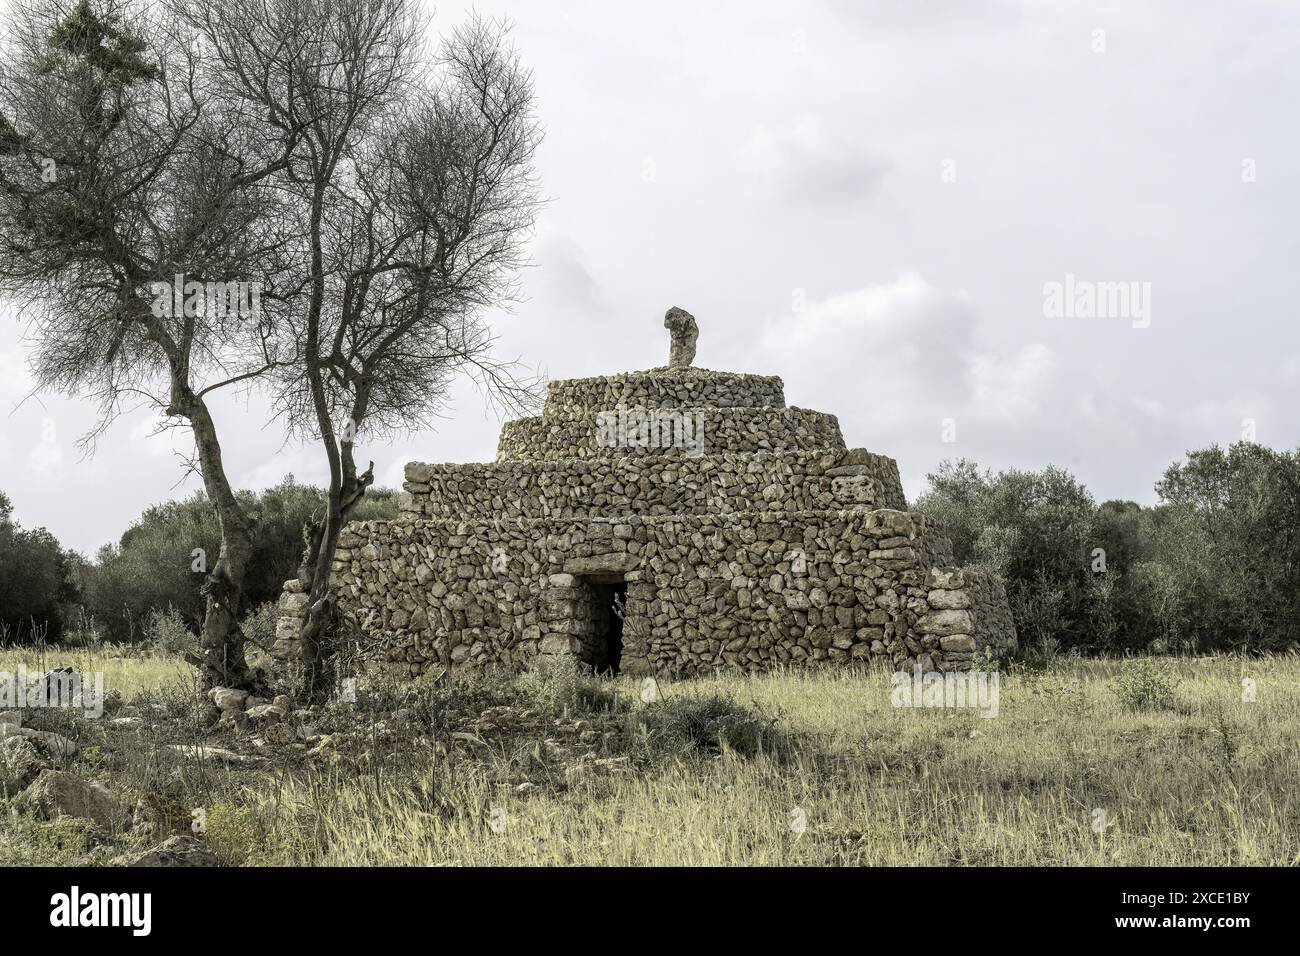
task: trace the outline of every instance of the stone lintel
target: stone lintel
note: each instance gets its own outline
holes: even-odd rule
[[[635,555],[622,552],[615,552],[610,554],[571,558],[566,560],[563,567],[565,573],[590,577],[602,575],[620,576],[637,569],[640,565],[640,559]]]

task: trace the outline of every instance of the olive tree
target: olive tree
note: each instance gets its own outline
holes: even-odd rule
[[[277,409],[293,432],[320,443],[329,469],[328,500],[313,527],[298,577],[309,599],[301,638],[311,696],[327,694],[332,679],[330,659],[339,618],[330,569],[340,533],[373,480],[373,462],[362,472],[354,458],[357,440],[425,426],[445,403],[449,383],[458,372],[472,373],[489,397],[513,412],[534,403],[534,384],[494,357],[486,310],[511,302],[538,206],[533,159],[540,138],[530,75],[508,43],[506,26],[474,17],[448,33],[435,49],[425,46],[426,23],[411,0],[187,0],[182,9],[187,23],[207,41],[229,87],[224,92],[263,120],[269,135],[297,141],[289,163],[277,176],[279,217],[294,228],[294,242],[279,249],[284,276],[276,336],[292,356],[272,371]]]
[[[17,0],[3,34],[0,62],[0,292],[19,304],[26,321],[38,387],[94,396],[102,412],[100,426],[84,439],[88,446],[124,408],[146,404],[192,432],[196,449],[193,461],[221,524],[220,552],[206,570],[199,664],[205,685],[250,685],[237,618],[252,531],[229,480],[209,400],[218,390],[245,387],[276,366],[274,277],[291,234],[277,217],[276,189],[299,142],[293,129],[271,140],[245,100],[230,95],[201,39],[167,5],[121,0]],[[264,291],[259,309],[229,309],[231,283]]]

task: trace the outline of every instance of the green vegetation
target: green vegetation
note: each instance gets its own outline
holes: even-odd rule
[[[1048,655],[1062,648],[1095,653],[1196,653],[1214,650],[1281,650],[1296,647],[1300,625],[1300,452],[1279,453],[1258,444],[1239,443],[1225,450],[1216,446],[1190,453],[1186,461],[1172,465],[1155,487],[1160,499],[1153,508],[1116,500],[1098,504],[1068,472],[1050,467],[1038,472],[981,473],[971,462],[946,463],[930,477],[931,491],[917,501],[916,508],[941,518],[950,534],[958,563],[980,563],[1002,572],[1021,644],[1030,651]]]
[[[1196,451],[1170,467],[1156,487],[1160,501],[1149,507],[1122,501],[1095,502],[1085,487],[1065,470],[982,472],[972,462],[946,462],[929,478],[930,489],[914,506],[941,519],[951,537],[957,562],[992,567],[1004,576],[1021,644],[1028,656],[1046,658],[1070,648],[1093,654],[1196,653],[1219,650],[1277,651],[1296,648],[1300,628],[1300,455],[1242,443]],[[47,531],[20,529],[7,498],[0,498],[0,643],[46,640],[136,642],[166,631],[170,649],[184,642],[175,625],[194,631],[202,614],[201,575],[192,570],[195,548],[213,562],[220,540],[215,515],[202,494],[150,508],[112,545],[102,548],[93,561],[63,550]],[[323,492],[288,478],[270,490],[240,495],[254,522],[254,548],[243,595],[247,626],[267,639],[275,622],[263,608],[278,597],[281,582],[294,574],[304,548],[304,529],[322,507]],[[397,509],[393,491],[371,490],[355,515],[358,521],[392,517]]]
[[[41,635],[47,640],[137,642],[159,631],[156,615],[177,616],[186,628],[196,631],[204,609],[199,589],[205,575],[195,571],[195,550],[201,550],[206,568],[215,564],[221,541],[215,513],[201,492],[181,500],[151,507],[125,531],[118,542],[101,548],[93,561],[62,549],[46,530],[24,531],[12,520],[10,502],[0,493],[0,630],[11,643],[29,643]],[[258,493],[240,491],[239,496],[253,522],[254,543],[243,594],[245,612],[277,599],[283,582],[294,575],[305,548],[304,529],[321,510],[325,492],[287,477],[279,484]],[[356,512],[357,521],[395,517],[395,492],[372,488]]]
[[[62,629],[61,607],[74,597],[75,592],[70,579],[70,557],[61,548],[54,536],[44,529],[25,530],[14,520],[12,502],[0,491],[0,636],[9,635],[21,640],[32,640],[34,629],[54,639]]]

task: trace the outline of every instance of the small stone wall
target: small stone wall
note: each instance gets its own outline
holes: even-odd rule
[[[971,599],[971,605],[975,621],[975,628],[972,633],[978,646],[982,648],[987,647],[993,654],[1003,654],[1016,649],[1016,633],[1004,582],[995,572],[980,568],[965,568],[962,573],[965,579],[965,587]]]
[[[711,455],[701,459],[655,456],[556,462],[514,462],[454,465],[408,464],[401,510],[414,516],[446,519],[487,513],[503,519],[523,518],[614,517],[635,513],[650,515],[729,513],[754,509],[756,502],[769,511],[800,511],[889,508],[902,510],[906,507],[897,466],[893,459],[860,449],[783,454]]]
[[[674,410],[686,419],[689,441],[706,455],[744,452],[842,449],[846,447],[835,415],[799,408],[708,407],[686,408]],[[611,422],[618,420],[615,406],[566,418],[549,415],[506,422],[500,433],[497,460],[561,460],[634,455],[661,455],[686,458],[682,445],[671,442],[672,424],[663,427],[663,441],[646,425],[644,429],[649,444],[642,446],[630,443],[611,444],[608,439],[601,440],[602,427],[597,418],[604,413]],[[641,415],[649,411],[643,406],[625,406],[624,419],[628,431],[636,438]]]
[[[785,403],[781,377],[711,371],[700,368],[673,369],[663,368],[607,376],[553,381],[549,384],[544,412],[546,418],[572,418],[581,413],[594,413],[620,405],[654,407],[728,407],[739,406],[783,408]]]

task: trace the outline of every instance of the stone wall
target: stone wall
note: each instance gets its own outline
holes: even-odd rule
[[[923,515],[891,510],[831,512],[773,512],[588,520],[528,519],[465,522],[419,519],[351,525],[341,542],[335,565],[342,609],[374,639],[389,662],[414,674],[435,661],[466,667],[494,663],[519,667],[544,650],[589,654],[590,616],[582,594],[584,582],[618,578],[628,584],[621,668],[630,673],[696,674],[727,666],[758,669],[784,664],[877,659],[896,665],[921,656],[938,671],[968,666],[974,642],[973,606],[960,571],[927,566],[928,556],[945,551],[943,531]]]
[[[408,464],[401,507],[402,512],[435,519],[487,514],[502,518],[614,517],[634,513],[650,515],[729,513],[754,509],[756,504],[771,511],[907,508],[894,459],[857,449],[784,454],[712,455],[699,459],[655,455],[559,462],[512,462],[454,465]]]
[[[732,407],[739,406],[784,408],[783,382],[780,377],[714,371],[698,368],[674,369],[664,368],[607,376],[553,381],[549,384],[544,412],[547,418],[572,418],[582,411],[591,414],[620,405],[654,407]]]
[[[745,452],[841,449],[845,447],[836,415],[801,408],[735,407],[686,407],[672,410],[686,421],[687,439],[705,455]],[[606,415],[611,422],[618,419],[619,410],[614,406],[594,411],[574,412],[570,418],[549,415],[506,422],[500,433],[497,460],[560,460],[634,454],[656,454],[684,458],[683,445],[671,441],[673,422],[663,425],[663,441],[648,424],[641,430],[638,417],[647,414],[646,406],[624,406],[623,417],[634,440],[643,429],[647,445],[603,443],[598,416]]]
[[[975,629],[972,633],[979,648],[986,647],[995,654],[1010,652],[1016,648],[1016,632],[1007,597],[1005,583],[995,572],[980,568],[967,568],[962,571],[974,614]]]

